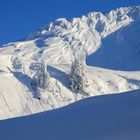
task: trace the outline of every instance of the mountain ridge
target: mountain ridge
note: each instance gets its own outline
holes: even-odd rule
[[[80,52],[82,48],[86,51],[87,59],[87,74],[92,88],[90,90],[90,96],[94,96],[104,94],[110,94],[119,93],[140,88],[140,67],[139,63],[140,57],[140,43],[139,39],[140,27],[139,25],[140,21],[140,6],[135,7],[121,8],[113,10],[107,14],[102,14],[101,12],[95,13],[93,12],[79,18],[75,18],[70,22],[65,19],[59,19],[55,22],[50,24],[48,28],[44,28],[28,36],[25,41],[15,42],[10,43],[0,48],[0,114],[0,119],[3,119],[35,113],[61,107],[87,97],[82,95],[72,92],[68,84],[68,77],[70,73],[71,67],[74,57],[74,52]],[[34,98],[34,92],[31,87],[30,83],[35,72],[35,66],[40,62],[45,62],[48,66],[48,70],[51,76],[52,86],[57,85],[61,92],[56,94],[49,92],[44,92],[45,99],[41,100]]]

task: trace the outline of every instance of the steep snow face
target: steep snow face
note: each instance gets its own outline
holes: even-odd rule
[[[140,29],[139,25],[140,19],[140,7],[138,6],[136,7],[120,8],[112,11],[108,13],[94,12],[88,14],[88,15],[77,18],[74,18],[70,21],[68,21],[64,18],[58,19],[54,22],[51,22],[48,26],[41,29],[29,35],[26,39],[26,41],[16,43],[12,43],[4,46],[8,46],[12,53],[20,54],[21,51],[22,56],[27,55],[27,49],[28,51],[28,58],[36,61],[41,60],[46,61],[52,64],[66,64],[70,63],[73,59],[73,52],[79,50],[79,44],[83,46],[87,53],[87,64],[94,66],[98,66],[106,68],[121,70],[139,70],[140,68],[137,62],[140,57],[139,36]],[[118,67],[113,65],[117,63]]]
[[[138,5],[137,7],[121,8],[117,9],[105,14],[98,12],[89,13],[87,16],[83,16],[79,18],[73,18],[70,22],[63,18],[59,19],[52,23],[51,23],[46,27],[28,36],[26,40],[38,39],[37,43],[39,47],[46,45],[50,46],[50,45],[58,43],[57,46],[61,46],[61,52],[62,48],[68,51],[67,47],[73,51],[77,50],[79,43],[83,45],[87,52],[89,56],[87,60],[87,64],[94,66],[99,66],[105,68],[120,70],[139,70],[140,66],[138,65],[138,61],[140,58],[140,44],[139,40],[140,28],[139,24],[140,20],[140,8]],[[70,62],[70,58],[65,56],[71,55],[69,50],[69,52],[67,55],[63,55],[63,59],[58,59],[56,63],[62,63],[62,61],[67,63]],[[51,38],[51,42],[50,39],[48,39]]]
[[[111,140],[140,140],[140,109],[139,110],[140,102],[140,90],[136,91],[132,91],[127,93],[115,95],[108,95],[89,98],[57,110],[51,111],[29,116],[7,120],[0,121],[0,131],[2,140],[33,140],[45,139],[52,140]]]
[[[90,85],[89,94],[91,96],[99,95],[101,94],[121,92],[140,88],[140,67],[139,63],[140,57],[140,42],[139,38],[140,28],[140,6],[135,7],[120,8],[107,13],[93,12],[78,18],[73,18],[70,22],[63,18],[58,19],[47,26],[29,35],[25,41],[6,44],[0,48],[0,119],[3,119],[15,116],[30,114],[46,110],[57,108],[87,97],[83,95],[73,93],[70,88],[68,81],[72,62],[74,61],[74,52],[79,52],[84,49],[87,54],[87,64],[90,65],[87,69],[87,73]],[[51,92],[44,92],[43,99],[41,100],[36,99],[36,93],[31,89],[30,83],[35,71],[36,66],[38,62],[43,62],[49,65],[48,70],[51,77]],[[57,87],[57,93],[52,87]]]
[[[89,65],[93,65],[96,66],[101,67],[118,70],[122,70],[131,71],[140,70],[139,62],[140,58],[140,38],[139,40],[140,29],[139,22],[140,24],[139,13],[138,11],[137,16],[135,12],[135,16],[134,17],[134,13],[132,17],[134,20],[132,23],[124,27],[122,27],[116,31],[106,37],[102,39],[102,43],[99,49],[93,54],[92,54],[89,56],[87,61]]]

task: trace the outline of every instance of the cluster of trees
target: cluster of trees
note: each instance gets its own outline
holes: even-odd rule
[[[78,93],[85,95],[88,95],[89,82],[87,77],[86,60],[86,55],[85,51],[80,51],[74,54],[74,59],[72,64],[71,71],[69,78],[70,87],[73,92]],[[31,84],[33,89],[35,89],[37,92],[37,98],[40,99],[41,97],[40,91],[50,91],[51,89],[50,90],[51,85],[50,80],[51,78],[47,70],[47,65],[43,63],[40,63],[40,65],[38,65],[38,70],[37,68],[36,72],[33,77],[32,80]]]

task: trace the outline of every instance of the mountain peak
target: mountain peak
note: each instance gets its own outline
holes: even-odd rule
[[[0,117],[4,118],[24,114],[29,114],[46,110],[48,110],[66,105],[86,97],[79,94],[75,94],[70,88],[68,81],[69,74],[71,69],[71,65],[75,57],[73,53],[83,50],[86,52],[87,70],[87,75],[89,79],[89,84],[91,87],[89,95],[92,96],[109,93],[117,93],[140,88],[140,72],[139,74],[140,67],[139,63],[140,57],[140,41],[139,37],[140,31],[140,5],[135,7],[126,7],[113,10],[107,13],[97,12],[92,12],[86,15],[68,20],[64,18],[60,18],[28,36],[25,41],[14,42],[6,45],[0,49],[0,98]],[[38,101],[35,97],[35,93],[31,88],[30,84],[33,76],[36,70],[35,69],[39,62],[43,62],[48,65],[48,71],[50,74],[52,85],[51,83],[52,89],[56,86],[62,92],[54,93],[54,91],[44,93],[45,99]],[[17,100],[13,100],[14,96]]]
[[[50,23],[46,26],[35,32],[30,34],[27,38],[27,40],[29,40],[36,39],[36,38],[45,36],[45,33],[48,37],[48,34],[52,34],[50,32],[60,32],[57,30],[68,30],[74,28],[75,26],[78,27],[84,26],[84,24],[93,30],[94,30],[95,27],[97,30],[97,32],[104,32],[105,29],[106,31],[105,27],[100,27],[102,28],[98,30],[99,27],[96,28],[96,26],[100,26],[102,24],[107,24],[106,26],[112,22],[118,22],[122,21],[122,22],[127,20],[127,22],[132,21],[139,17],[140,15],[140,6],[134,6],[130,7],[124,7],[118,8],[107,13],[97,12],[90,12],[89,14],[81,16],[81,17],[74,18],[69,21],[65,18],[61,18],[57,19],[53,22]],[[58,33],[54,34],[57,35],[57,34]],[[105,32],[104,34],[106,34]]]

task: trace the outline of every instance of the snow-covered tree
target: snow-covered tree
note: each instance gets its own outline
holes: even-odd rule
[[[23,66],[21,61],[18,57],[14,57],[13,59],[12,57],[12,64],[14,69],[19,70],[23,69]]]
[[[50,84],[50,78],[49,74],[47,70],[47,66],[45,64],[41,63],[37,65],[39,66],[38,67],[36,71],[36,72],[33,77],[31,83],[32,88],[36,91],[37,95],[37,99],[38,97],[40,100],[41,96],[41,92],[45,92],[45,91],[49,90]]]
[[[80,94],[88,95],[89,93],[88,94],[89,82],[87,76],[86,61],[86,54],[84,50],[80,50],[74,54],[74,60],[72,64],[70,78],[69,78],[71,89],[77,93],[82,93]]]

